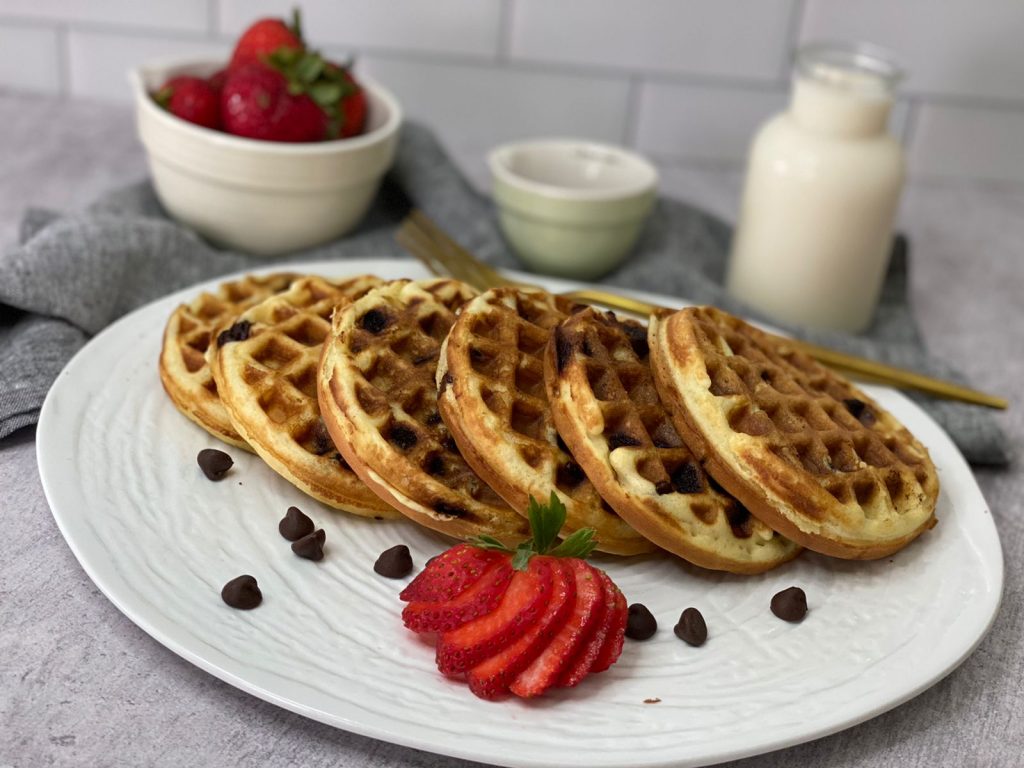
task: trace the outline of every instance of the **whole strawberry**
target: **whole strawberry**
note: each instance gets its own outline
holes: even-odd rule
[[[437,633],[436,666],[445,676],[465,678],[474,694],[485,699],[498,699],[511,693],[524,698],[538,696],[554,686],[575,687],[585,676],[606,670],[621,654],[628,606],[623,595],[606,574],[583,560],[594,549],[593,529],[581,529],[556,546],[556,538],[565,520],[565,508],[553,492],[547,506],[530,499],[529,515],[533,537],[512,550],[492,538],[481,537],[472,544],[459,544],[431,561],[399,596],[407,603],[402,614],[405,626],[418,633]]]
[[[153,94],[154,100],[161,106],[176,116],[189,122],[212,129],[221,128],[220,101],[217,89],[204,79],[190,76],[178,76],[169,80]]]
[[[290,26],[283,19],[273,18],[260,19],[248,27],[238,40],[230,61],[228,68],[233,70],[249,65],[265,62],[270,55],[283,51],[292,51],[300,53],[306,49],[302,38],[299,13],[298,8],[293,13],[293,19]]]
[[[223,125],[227,132],[248,138],[284,142],[303,142],[318,141],[327,138],[329,123],[328,114],[306,93],[293,93],[287,78],[277,70],[261,64],[251,64],[229,72],[221,94],[221,109]]]

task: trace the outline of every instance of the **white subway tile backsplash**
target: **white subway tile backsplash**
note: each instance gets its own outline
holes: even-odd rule
[[[996,109],[986,109],[934,104],[921,104],[919,109],[909,155],[909,165],[911,175],[969,177],[1024,182],[1024,112]]]
[[[55,30],[40,27],[0,24],[0,86],[39,92],[56,93],[60,88],[58,45],[59,41]]]
[[[1024,31],[1024,3],[1019,0],[913,0],[860,0],[856,2],[840,2],[836,0],[807,0],[801,34],[802,39],[866,40],[889,48],[908,69],[907,89],[919,93],[944,94],[1024,100],[1024,47],[1020,44]]]
[[[387,48],[436,53],[493,57],[497,52],[501,9],[500,0],[386,0],[302,0],[301,5],[305,38],[315,46],[335,45],[356,48]],[[235,36],[255,19],[262,16],[289,16],[296,0],[220,0],[220,32]]]
[[[642,151],[661,156],[692,160],[741,162],[746,156],[752,136],[764,120],[785,106],[788,97],[784,89],[763,90],[659,84],[646,84],[641,92],[639,120],[637,126],[636,145]]]
[[[129,69],[150,61],[163,59],[195,57],[200,58],[217,57],[227,59],[229,52],[229,44],[210,40],[196,40],[150,36],[129,36],[72,30],[68,34],[68,52],[70,76],[69,90],[72,96],[122,101],[131,99],[127,75]]]
[[[518,59],[648,71],[664,71],[768,80],[778,79],[789,50],[788,32],[794,7],[794,0],[632,0],[628,2],[584,0],[515,0],[512,13],[510,57]]]
[[[16,17],[59,22],[86,22],[149,28],[167,31],[207,31],[209,18],[209,0],[0,0],[0,17]]]
[[[628,83],[623,79],[523,72],[495,67],[433,63],[366,55],[359,61],[358,70],[366,73],[395,93],[409,117],[426,121],[436,129],[450,147],[481,152],[498,143],[521,138],[543,136],[578,136],[618,143],[622,143],[627,107]]]

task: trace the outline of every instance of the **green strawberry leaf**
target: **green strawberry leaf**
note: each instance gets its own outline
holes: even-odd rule
[[[325,65],[324,59],[317,54],[313,53],[307,53],[295,64],[295,75],[300,82],[307,84],[314,83],[324,71]]]
[[[593,552],[597,543],[594,539],[596,531],[592,528],[583,528],[576,531],[564,540],[549,554],[553,556],[585,559]]]
[[[554,491],[552,491],[547,505],[541,505],[531,494],[529,502],[527,513],[536,547],[536,551],[540,554],[545,554],[551,549],[566,519],[566,508]]]
[[[495,538],[485,534],[483,534],[469,539],[467,542],[481,549],[502,551],[510,553],[514,551]]]
[[[528,539],[518,545],[512,558],[511,565],[515,570],[522,571],[526,571],[530,559],[534,553],[533,539]]]
[[[153,100],[161,107],[166,110],[169,110],[170,101],[173,95],[173,87],[169,86],[165,86],[156,91],[152,96]]]
[[[292,12],[292,21],[290,28],[293,34],[304,44],[301,19],[301,10],[299,6],[294,6]]]
[[[308,93],[315,102],[322,107],[335,104],[339,101],[343,93],[343,88],[341,84],[329,82],[317,82],[309,86]]]

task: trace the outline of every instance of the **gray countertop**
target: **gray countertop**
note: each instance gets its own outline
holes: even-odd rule
[[[105,765],[214,766],[462,766],[470,764],[378,742],[313,722],[242,693],[203,672],[159,645],[122,615],[86,577],[57,530],[39,485],[33,430],[26,429],[0,444],[0,671],[0,766]],[[969,374],[976,386],[1018,401],[1001,419],[1018,457],[1024,440],[1024,408],[1017,397],[1024,372],[1024,187],[949,181],[910,184],[904,201],[901,224],[913,242],[912,301],[930,347]],[[950,676],[907,704],[857,727],[825,739],[734,764],[756,768],[787,765],[852,766],[1020,765],[1024,731],[1024,524],[1024,471],[1019,461],[1006,470],[977,469],[975,473],[999,527],[1007,566],[1003,606],[991,631],[974,654]],[[14,241],[25,205],[78,208],[109,188],[143,177],[146,167],[127,108],[0,93],[0,248]],[[664,190],[731,218],[740,181],[735,170],[663,168]]]

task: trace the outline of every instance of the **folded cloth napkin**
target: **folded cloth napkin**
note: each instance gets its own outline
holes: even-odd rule
[[[217,249],[167,217],[148,181],[107,195],[81,214],[65,215],[30,209],[23,220],[19,244],[0,257],[0,439],[37,420],[46,392],[65,363],[90,337],[127,312],[176,289],[229,272],[267,267],[268,261],[244,254]],[[490,202],[467,183],[426,128],[412,123],[404,127],[396,162],[367,218],[354,233],[334,243],[285,257],[279,261],[406,256],[394,240],[394,228],[413,202],[480,258],[501,267],[520,267],[499,233]],[[634,256],[604,280],[607,284],[671,294],[757,317],[724,293],[722,283],[730,231],[723,222],[681,202],[661,198]],[[904,248],[894,254],[877,317],[867,333],[857,337],[787,329],[819,343],[945,378],[964,381],[954,370],[927,354],[907,302],[907,256]],[[951,435],[970,462],[1002,465],[1008,462],[1007,440],[990,414],[981,408],[912,395]]]

